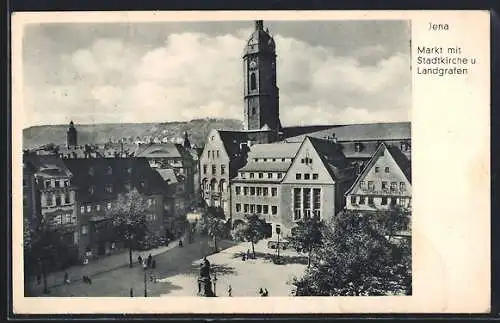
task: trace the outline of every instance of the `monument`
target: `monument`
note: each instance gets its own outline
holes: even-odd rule
[[[200,271],[198,279],[198,296],[209,297],[215,297],[215,295],[212,289],[212,284],[210,276],[210,263],[205,257],[200,267]]]

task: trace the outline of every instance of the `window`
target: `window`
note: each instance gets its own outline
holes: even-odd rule
[[[45,188],[50,188],[51,186],[51,181],[49,180],[47,181],[45,181]]]
[[[287,160],[284,158],[283,157],[281,161],[284,162]]]
[[[85,208],[86,207],[82,206],[80,208],[80,213],[83,213],[81,214],[85,213]]]
[[[351,199],[351,204],[354,205],[356,204],[356,198],[357,200],[356,196],[351,196],[350,201]]]
[[[27,186],[27,182],[26,179],[23,179],[23,187],[26,187]]]
[[[389,167],[385,167],[385,173],[389,173]]]
[[[132,168],[130,167],[128,168],[127,169],[128,174],[132,174]]]
[[[97,204],[96,207],[96,211],[100,211],[101,207],[100,204]]]
[[[381,205],[387,205],[388,200],[387,197],[382,197],[381,200]]]
[[[298,173],[296,175],[296,180],[300,180],[301,179],[301,175],[302,174]]]
[[[250,195],[255,195],[255,187],[250,187]]]
[[[300,219],[301,217],[301,189],[299,188],[294,188],[293,198],[294,212],[294,220],[296,221]]]
[[[255,211],[255,205],[251,204],[250,207],[250,213],[254,213]]]
[[[206,174],[207,172],[207,165],[203,165],[203,174]]]
[[[303,188],[302,191],[303,204],[304,212],[304,216],[306,217],[310,217],[311,211],[311,189],[309,188]]]
[[[262,209],[263,213],[262,211],[263,214],[268,214],[269,212],[269,206],[267,205],[263,205],[263,211]]]
[[[47,194],[46,199],[46,205],[48,206],[52,206],[54,201],[53,200],[53,195],[51,194]]]
[[[263,196],[268,196],[268,189],[269,188],[265,187],[261,190],[263,191]]]
[[[235,189],[236,195],[240,195],[241,193],[241,187],[240,186],[236,186]]]
[[[151,207],[152,205],[152,199],[148,199],[147,201],[148,207]]]
[[[245,177],[245,173],[244,172],[240,172],[240,176],[243,180]]]
[[[146,188],[146,182],[145,181],[141,181],[140,184],[140,186],[144,188],[145,186]]]
[[[273,174],[272,173],[268,173],[268,179],[272,179],[273,175],[272,177]]]
[[[397,182],[391,182],[390,189],[391,192],[395,192],[397,188]]]
[[[64,187],[68,187],[69,185],[69,181],[68,180],[64,180]]]
[[[107,170],[107,174],[110,175],[112,174],[112,170],[111,166],[108,166]]]
[[[254,177],[254,173],[250,173],[250,178],[253,179]]]
[[[106,184],[105,189],[106,192],[108,193],[112,193],[113,189],[111,184]]]
[[[314,173],[313,176],[313,180],[317,180],[319,176],[317,173]]]
[[[250,78],[250,90],[255,90],[256,88],[256,77],[255,73],[251,73]]]
[[[88,226],[86,225],[82,225],[81,228],[81,233],[82,235],[86,235],[88,232]]]
[[[257,196],[261,196],[262,192],[262,188],[261,187],[257,187],[256,190],[256,194]]]
[[[308,173],[304,174],[304,178],[305,180],[309,180],[310,179],[310,175],[311,174]]]
[[[397,201],[397,198],[393,198],[395,197],[391,198],[391,206],[392,206],[396,205]]]
[[[90,213],[92,209],[91,205],[87,205],[86,209],[88,214],[89,213]]]
[[[368,181],[368,190],[370,191],[374,190],[374,182],[372,181]]]
[[[60,195],[56,195],[56,203],[55,201],[56,205],[55,203],[56,206],[61,205],[62,205],[62,200]]]
[[[244,196],[248,195],[249,191],[249,188],[248,187],[244,187],[244,192],[243,190],[244,194],[242,195],[246,195]]]
[[[276,162],[276,158],[274,158],[273,157],[272,162]]]
[[[400,182],[400,190],[401,192],[405,192],[406,190],[405,183],[404,182]]]
[[[212,159],[215,159],[215,151],[212,151]]]
[[[267,162],[267,158],[263,158],[263,162]]]
[[[258,214],[261,214],[262,212],[262,205],[257,205],[256,208]]]
[[[241,205],[242,204],[238,203],[236,205],[236,212],[241,212]]]
[[[209,149],[207,153],[207,158],[210,159],[210,155],[211,151]]]
[[[379,171],[379,167],[375,167],[375,173],[378,173]]]
[[[277,189],[278,188],[275,187],[271,188],[272,197],[273,196],[277,196]]]
[[[248,204],[244,204],[244,213],[248,213],[249,209],[249,205]]]
[[[368,203],[369,205],[373,205],[374,203],[374,198],[371,196],[369,196],[368,199]]]
[[[217,150],[216,153],[217,158],[219,158],[220,154],[219,156],[219,150]]]
[[[111,202],[108,202],[107,205],[107,209],[110,210],[111,208]]]
[[[317,188],[314,188],[313,191],[313,208],[314,210],[318,210],[321,209],[321,189]]]
[[[387,190],[387,182],[386,181],[382,181],[381,187],[383,191],[384,189],[384,191]]]
[[[359,204],[361,205],[365,204],[365,196],[360,196]]]
[[[361,144],[360,143],[356,143],[355,146],[355,152],[360,152],[361,150]]]
[[[282,173],[278,173],[277,175],[278,179],[281,179],[282,177]]]
[[[89,170],[89,175],[92,176],[94,176],[95,172],[93,168],[91,166]]]
[[[273,206],[271,207],[272,211],[272,214],[275,215],[277,214],[277,206]]]
[[[260,160],[257,158],[255,158],[254,161],[257,162]]]
[[[264,177],[263,174],[264,173],[259,173],[258,175],[260,180],[261,179]]]
[[[360,181],[360,187],[362,190],[366,189],[365,182],[364,181]]]
[[[65,199],[65,204],[70,204],[70,195],[69,193],[65,193],[64,195]]]
[[[90,187],[89,185],[88,191],[90,195],[93,195],[94,193],[94,187],[92,184]]]
[[[221,165],[221,175],[224,175],[225,173],[225,168],[226,166],[225,165]]]
[[[216,175],[216,165],[212,165],[212,175]]]

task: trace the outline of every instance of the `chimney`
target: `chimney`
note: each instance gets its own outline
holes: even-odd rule
[[[255,29],[258,30],[263,30],[263,20],[256,20],[255,23]]]

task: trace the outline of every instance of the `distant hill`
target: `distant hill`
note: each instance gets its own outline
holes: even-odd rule
[[[78,144],[104,143],[110,140],[115,141],[124,138],[128,141],[150,137],[166,138],[170,139],[183,138],[184,131],[188,132],[191,143],[195,144],[199,146],[203,146],[207,136],[212,129],[239,130],[243,129],[243,124],[240,120],[232,119],[226,119],[207,118],[203,119],[197,119],[186,122],[148,123],[104,124],[84,125],[75,124],[78,134]],[[66,145],[66,132],[69,125],[44,125],[30,127],[23,130],[23,149],[29,149],[41,146],[49,143],[53,143],[57,145]]]

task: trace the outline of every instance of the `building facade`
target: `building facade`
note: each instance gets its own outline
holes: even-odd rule
[[[402,152],[400,147],[390,145],[385,143],[381,143],[353,185],[346,193],[346,209],[350,210],[367,211],[385,211],[399,207],[405,210],[411,211],[411,160]]]

